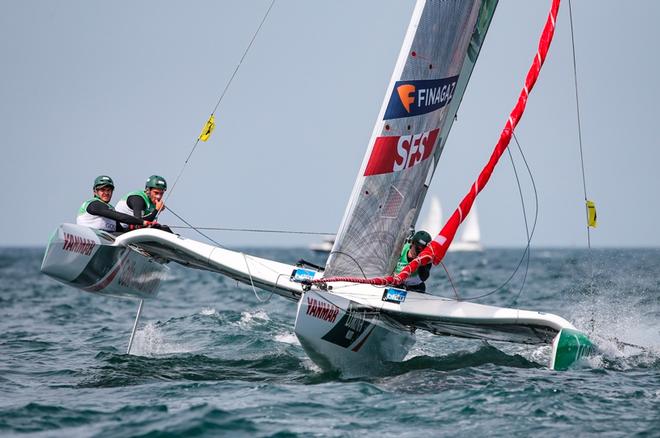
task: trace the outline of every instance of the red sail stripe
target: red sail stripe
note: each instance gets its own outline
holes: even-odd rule
[[[475,188],[473,185],[438,235],[425,249],[396,276],[383,277],[370,279],[351,277],[335,277],[316,280],[312,283],[321,283],[335,281],[343,281],[378,285],[395,284],[400,284],[421,266],[431,263],[438,264],[444,257],[460,225],[469,212],[477,195],[486,185],[499,159],[508,146],[514,130],[523,114],[526,106],[528,95],[533,89],[546,56],[554,34],[556,19],[561,0],[553,0],[550,11],[539,42],[538,51],[527,74],[524,86],[520,93],[518,100],[509,117],[488,162],[482,170],[477,179]]]
[[[430,131],[414,134],[399,136],[389,136],[377,137],[374,144],[373,150],[365,170],[364,176],[368,176],[394,172],[403,170],[411,167],[429,158],[433,151],[439,130],[439,127]]]

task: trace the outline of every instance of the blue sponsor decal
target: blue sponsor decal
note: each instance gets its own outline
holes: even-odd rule
[[[315,271],[304,269],[295,269],[292,273],[290,277],[291,281],[299,283],[306,282],[313,280],[316,273]]]
[[[422,115],[436,110],[445,106],[451,101],[457,84],[458,76],[448,78],[427,80],[400,81],[396,82],[385,113],[384,119],[394,119]]]
[[[385,289],[382,297],[382,301],[392,302],[399,304],[405,301],[407,295],[407,291],[398,289]]]

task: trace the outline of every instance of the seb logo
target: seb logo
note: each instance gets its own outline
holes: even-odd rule
[[[448,78],[428,80],[404,81],[400,81],[396,82],[385,113],[384,119],[391,119],[415,116],[428,113],[436,110],[448,104],[452,98],[456,87],[458,76]]]
[[[439,133],[439,128],[422,133],[402,136],[393,136],[377,137],[365,171],[364,176],[376,175],[400,171],[411,167],[427,159],[431,155]]]

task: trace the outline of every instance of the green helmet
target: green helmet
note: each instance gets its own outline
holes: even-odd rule
[[[432,240],[431,236],[428,232],[424,231],[418,231],[413,235],[412,240],[413,245],[420,246],[424,246],[428,245],[431,241]]]
[[[106,175],[102,175],[97,177],[96,177],[94,181],[93,188],[95,190],[99,187],[105,186],[109,186],[113,188],[114,190],[114,184],[113,179]]]
[[[145,187],[146,189],[154,188],[163,190],[167,190],[167,185],[166,181],[162,176],[156,175],[152,175],[147,179]]]

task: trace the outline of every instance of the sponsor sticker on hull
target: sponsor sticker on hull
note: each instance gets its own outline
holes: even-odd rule
[[[306,314],[315,318],[323,320],[332,323],[334,323],[339,313],[339,308],[335,306],[308,296],[307,299],[307,310]]]
[[[63,235],[64,238],[62,248],[63,250],[89,256],[94,248],[96,244],[94,241],[80,236],[64,232]]]
[[[388,173],[397,172],[412,167],[421,162],[429,158],[432,154],[439,132],[439,127],[430,131],[415,134],[400,136],[389,136],[377,137],[369,160],[365,170],[364,176],[376,175]]]
[[[443,107],[451,101],[457,84],[458,76],[449,77],[449,78],[425,80],[399,81],[396,82],[387,106],[383,120],[402,118],[416,116],[428,113]]]

